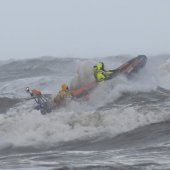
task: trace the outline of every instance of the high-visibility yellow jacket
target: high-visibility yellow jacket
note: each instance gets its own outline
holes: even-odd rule
[[[113,73],[110,71],[105,71],[101,70],[101,68],[100,67],[96,65],[96,66],[93,67],[94,76],[97,82],[100,82],[106,79],[111,76],[112,76]]]

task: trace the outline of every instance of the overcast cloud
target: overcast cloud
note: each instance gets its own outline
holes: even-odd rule
[[[49,55],[59,57],[90,57],[115,55],[124,54],[136,55],[139,54],[154,55],[161,54],[170,54],[170,0],[0,0],[0,59],[19,58],[30,58]]]

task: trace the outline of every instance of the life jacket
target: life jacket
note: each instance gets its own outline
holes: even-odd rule
[[[104,64],[103,63],[100,63],[96,64],[93,68],[94,76],[97,82],[100,82],[110,77],[111,75],[112,77],[113,72],[104,70]]]
[[[97,82],[99,82],[103,81],[106,77],[103,73],[104,73],[102,69],[102,63],[97,63],[93,68],[93,70],[94,76]]]
[[[54,99],[53,101],[58,105],[62,104],[66,101],[64,99],[68,97],[72,97],[72,96],[67,85],[65,84],[64,83],[61,87],[61,89],[57,95]]]
[[[61,90],[60,92],[59,90],[59,96],[60,94],[61,98],[70,97],[71,96],[71,92],[70,94],[69,90],[64,90],[66,91]]]
[[[61,98],[70,97],[71,95],[71,94],[67,85],[65,84],[63,84],[60,91],[59,92],[59,96],[60,94]]]
[[[99,82],[100,82],[106,79],[106,76],[102,70],[96,72],[98,73],[96,74],[95,77],[98,83]]]

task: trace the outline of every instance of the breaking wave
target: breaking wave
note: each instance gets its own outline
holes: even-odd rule
[[[127,132],[139,127],[151,124],[157,122],[169,120],[169,112],[168,108],[170,103],[169,98],[169,91],[165,90],[170,82],[169,68],[170,62],[168,58],[150,57],[146,67],[137,74],[130,80],[122,76],[121,76],[102,84],[92,92],[89,101],[82,103],[75,101],[71,102],[66,108],[62,108],[44,116],[37,111],[33,109],[35,105],[33,100],[27,100],[27,95],[24,90],[27,86],[40,89],[45,93],[56,94],[61,84],[65,82],[75,87],[77,83],[84,84],[83,80],[90,81],[94,78],[87,75],[91,74],[90,67],[97,61],[102,59],[86,60],[74,59],[42,58],[33,60],[13,61],[0,66],[1,74],[5,73],[6,76],[0,76],[1,82],[0,92],[1,98],[1,111],[0,128],[1,144],[9,143],[15,146],[34,146],[38,147],[47,146],[51,147],[60,143],[80,139],[92,139],[90,138],[102,139],[115,136],[119,134]],[[124,61],[130,59],[125,57],[118,59],[119,58],[110,57],[103,59],[108,69],[116,68],[118,66]]]

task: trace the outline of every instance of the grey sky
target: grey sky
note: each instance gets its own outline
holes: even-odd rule
[[[139,54],[154,55],[163,53],[165,54],[170,53],[170,0],[0,0],[0,59],[37,57],[45,55],[67,57],[89,57],[114,55],[125,54],[135,55]]]

